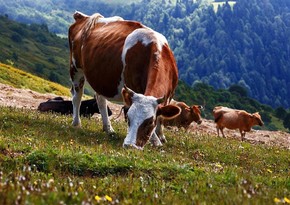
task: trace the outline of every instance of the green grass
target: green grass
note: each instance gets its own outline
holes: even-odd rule
[[[21,88],[34,90],[34,91],[42,93],[52,93],[58,95],[65,96],[69,96],[70,92],[68,88],[56,83],[51,82],[26,72],[5,64],[0,63],[0,83],[7,84],[17,88]]]
[[[115,137],[110,137],[103,133],[100,119],[82,119],[83,127],[80,129],[71,127],[71,117],[52,114],[47,114],[21,109],[1,107],[0,112],[0,204],[80,204],[85,202],[95,204],[99,201],[102,204],[237,204],[275,204],[274,200],[286,200],[290,198],[290,166],[289,151],[278,147],[270,147],[263,145],[253,145],[239,140],[218,138],[214,136],[171,131],[165,130],[168,141],[162,148],[156,148],[146,145],[144,151],[121,148],[126,134],[126,123],[112,122],[116,132]]]

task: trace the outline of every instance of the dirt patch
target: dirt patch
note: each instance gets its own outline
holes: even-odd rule
[[[37,109],[38,105],[42,102],[46,101],[57,96],[53,94],[43,94],[27,89],[20,89],[4,84],[0,84],[0,106],[5,106],[21,108],[33,109]],[[251,129],[253,130],[247,133],[245,140],[251,143],[256,144],[265,144],[271,146],[279,146],[290,150],[290,134],[285,132],[277,131],[257,130]],[[210,135],[217,136],[216,132],[215,123],[211,120],[203,119],[202,124],[198,125],[193,122],[191,126],[188,131],[193,134],[206,134]],[[118,118],[118,116],[120,113],[122,105],[117,104],[109,102],[107,103],[114,114],[110,117],[113,120],[124,120],[123,115]],[[240,134],[238,131],[225,129],[224,132],[227,138],[232,138],[240,140]],[[94,117],[100,117],[98,114]],[[69,99],[68,97],[64,97],[65,99]]]

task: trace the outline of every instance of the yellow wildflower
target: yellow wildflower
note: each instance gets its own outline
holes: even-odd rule
[[[220,163],[216,163],[215,166],[218,168],[223,168],[223,167]]]
[[[266,170],[270,173],[274,172],[272,170],[268,169]]]
[[[97,195],[94,197],[96,201],[100,201],[101,199],[101,197]]]
[[[105,197],[107,201],[112,202],[112,198],[107,195]]]
[[[284,201],[289,204],[290,204],[290,199],[289,199],[286,197],[284,197]]]
[[[275,203],[280,203],[281,201],[281,200],[275,197],[274,200]]]

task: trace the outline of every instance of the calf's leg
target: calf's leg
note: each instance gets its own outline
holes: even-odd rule
[[[240,130],[241,136],[241,141],[244,141],[246,132],[242,130]]]
[[[220,131],[221,131],[223,137],[226,138],[223,131],[224,127],[220,127]]]

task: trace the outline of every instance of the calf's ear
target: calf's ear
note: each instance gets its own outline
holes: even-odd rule
[[[178,106],[172,105],[168,105],[164,106],[159,106],[157,110],[157,116],[161,116],[166,119],[171,119],[179,115],[181,111],[181,110]]]

